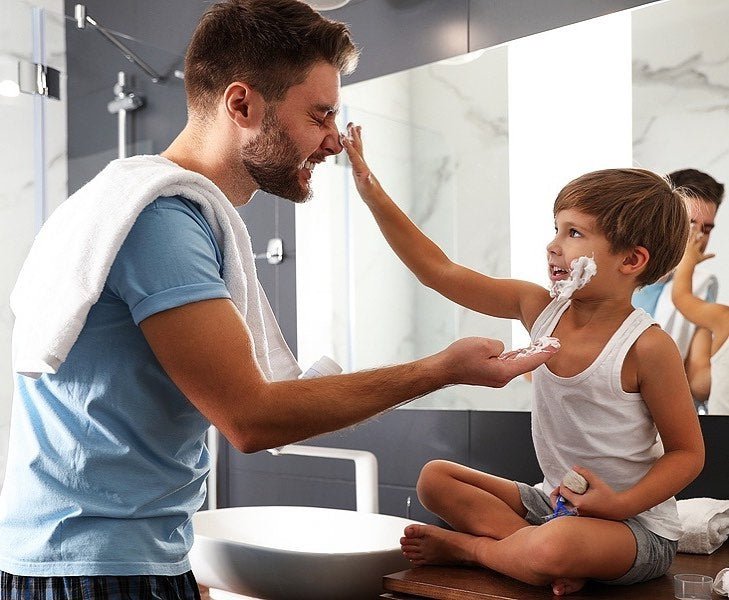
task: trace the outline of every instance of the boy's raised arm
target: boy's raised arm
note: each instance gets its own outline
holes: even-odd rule
[[[549,301],[549,294],[543,287],[524,281],[489,277],[454,262],[410,220],[383,189],[364,160],[360,127],[349,123],[346,136],[342,135],[342,143],[347,152],[352,166],[354,182],[360,195],[372,213],[387,242],[402,261],[416,276],[420,282],[461,305],[484,314],[498,317],[520,319],[528,328],[536,316]]]

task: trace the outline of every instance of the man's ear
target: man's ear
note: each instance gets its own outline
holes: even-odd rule
[[[243,82],[233,82],[225,90],[222,100],[225,113],[228,117],[240,127],[245,128],[257,127],[262,120],[264,112],[264,101],[261,95],[248,84]]]
[[[635,246],[630,253],[625,256],[620,269],[621,272],[630,275],[636,275],[643,271],[647,264],[650,258],[650,253],[645,247],[639,246]]]

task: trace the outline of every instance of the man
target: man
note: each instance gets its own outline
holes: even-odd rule
[[[698,329],[676,309],[671,300],[672,288],[672,274],[660,281],[637,291],[632,298],[634,306],[642,308],[657,320],[663,329],[669,333],[676,342],[684,359],[684,366],[692,382],[692,393],[699,404],[707,399],[710,391],[710,356],[711,336],[709,331]],[[705,252],[714,228],[716,215],[724,195],[724,186],[709,175],[696,169],[684,169],[671,172],[668,177],[674,186],[685,188],[689,197],[688,206],[692,223],[703,233],[701,252]],[[713,303],[717,298],[718,283],[716,277],[711,273],[698,269],[694,272],[693,285],[694,294]]]
[[[187,50],[185,74],[189,121],[163,155],[115,160],[55,212],[38,235],[10,299],[16,316],[13,340],[13,367],[16,377],[7,474],[0,498],[0,599],[65,598],[198,598],[187,556],[192,541],[191,516],[202,505],[209,460],[202,440],[210,422],[242,452],[257,452],[344,427],[439,388],[455,383],[498,386],[546,361],[548,353],[505,359],[501,342],[479,338],[463,339],[434,355],[403,365],[319,379],[295,379],[299,372],[258,289],[247,230],[232,206],[244,205],[258,188],[300,202],[309,197],[311,171],[327,157],[343,150],[334,120],[339,106],[340,74],[353,70],[358,54],[344,25],[328,21],[297,0],[227,0],[206,11]]]

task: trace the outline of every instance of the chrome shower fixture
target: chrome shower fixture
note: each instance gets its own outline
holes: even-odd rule
[[[156,71],[124,44],[109,30],[101,26],[87,14],[86,6],[82,4],[76,4],[74,8],[74,15],[78,29],[86,29],[86,25],[89,24],[101,34],[104,38],[121,51],[125,58],[137,66],[149,76],[155,84],[163,81],[164,77],[156,72]]]
[[[124,72],[120,71],[113,89],[115,95],[114,99],[107,104],[107,109],[109,113],[118,115],[118,158],[125,158],[127,155],[127,124],[126,117],[128,112],[132,112],[144,105],[143,98],[131,92],[126,91],[126,76]]]
[[[115,98],[107,104],[108,113],[115,114],[122,110],[130,112],[142,107],[144,103],[143,98],[132,92],[125,91],[126,81],[126,77],[124,71],[119,71],[117,82],[114,86],[113,90]]]

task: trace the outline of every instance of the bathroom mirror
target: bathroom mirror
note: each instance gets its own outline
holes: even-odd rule
[[[722,24],[729,22],[729,4],[724,0],[670,0],[513,41],[500,46],[343,88],[342,124],[351,120],[363,126],[366,156],[376,176],[402,209],[455,260],[490,275],[526,279],[547,285],[544,247],[553,234],[551,207],[558,190],[573,177],[594,169],[633,165],[664,173],[691,166],[712,174],[718,181],[729,182],[729,103],[729,44]],[[450,303],[417,282],[385,244],[369,212],[358,197],[343,157],[318,167],[314,175],[315,201],[297,209],[297,296],[299,360],[305,365],[328,353],[348,371],[402,362],[438,351],[456,338],[472,335],[500,338],[509,347],[519,347],[529,340],[520,325],[476,314]],[[522,377],[500,390],[455,385],[407,405],[418,408],[493,410],[529,410],[530,384]],[[729,218],[720,209],[710,249],[718,255],[704,266],[722,276],[729,268]],[[728,279],[720,287],[719,301],[729,303]]]

